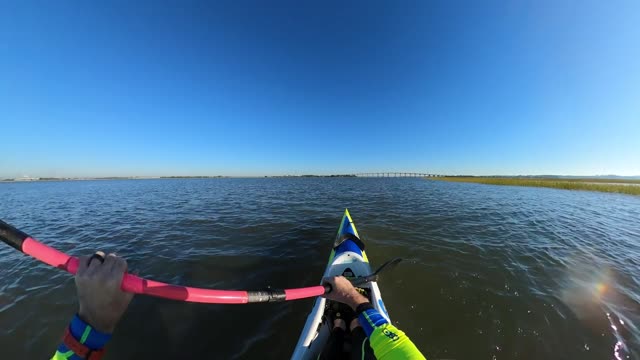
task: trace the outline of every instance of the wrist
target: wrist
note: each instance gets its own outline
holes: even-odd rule
[[[111,337],[111,333],[106,333],[99,330],[81,318],[79,314],[76,314],[73,318],[69,326],[69,330],[71,334],[76,340],[93,350],[100,349],[104,347]]]
[[[369,303],[369,301],[366,297],[361,294],[357,292],[354,292],[350,297],[348,305],[355,311],[361,304]]]
[[[115,327],[115,323],[101,319],[93,313],[85,310],[81,306],[77,316],[83,321],[101,333],[105,333],[109,334],[113,333]]]

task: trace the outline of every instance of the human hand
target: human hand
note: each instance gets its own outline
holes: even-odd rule
[[[117,323],[127,308],[134,294],[123,292],[121,286],[122,278],[127,269],[127,263],[125,259],[119,257],[114,254],[110,254],[105,257],[103,252],[99,251],[95,253],[105,259],[102,263],[98,257],[80,257],[78,270],[75,277],[79,303],[79,317],[99,331],[106,333],[112,333]]]
[[[331,287],[331,291],[324,295],[325,298],[343,303],[348,305],[355,311],[360,304],[369,302],[367,298],[358,292],[348,279],[342,276],[335,277],[323,278],[323,284],[329,284]]]

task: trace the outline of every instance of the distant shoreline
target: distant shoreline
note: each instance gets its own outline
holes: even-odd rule
[[[142,180],[165,179],[224,179],[257,178],[333,178],[356,177],[355,175],[287,175],[265,176],[224,176],[220,175],[218,176],[178,176],[136,177],[89,177],[67,178],[54,178],[50,177],[34,178],[0,179],[0,183],[21,183],[44,182],[67,181],[86,181],[109,180]]]
[[[476,183],[490,185],[515,186],[536,187],[543,187],[570,190],[575,190],[592,191],[636,195],[640,196],[640,180],[634,179],[608,178],[567,178],[545,177],[500,177],[450,176],[446,177],[433,178],[434,181],[462,182],[467,183]]]
[[[591,191],[626,194],[640,196],[640,179],[636,177],[606,176],[595,176],[591,177],[542,175],[538,176],[466,176],[451,176],[423,177],[428,180],[441,181],[475,183],[491,185],[538,187],[554,188],[558,189]],[[201,179],[253,179],[276,178],[355,178],[360,176],[348,174],[344,175],[286,175],[264,176],[159,176],[103,177],[54,178],[53,177],[33,178],[28,177],[15,179],[0,179],[0,183],[32,183],[74,181],[134,180]],[[392,179],[396,177],[376,177],[382,179]]]
[[[1,179],[0,182],[11,183],[20,183],[41,182],[64,181],[85,181],[108,180],[139,180],[162,179],[194,179],[217,178],[230,178],[226,176],[163,176],[161,177],[94,177],[72,178],[36,178],[14,179]]]

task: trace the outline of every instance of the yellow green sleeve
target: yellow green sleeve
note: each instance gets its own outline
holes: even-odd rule
[[[373,308],[369,308],[359,313],[359,321],[368,337],[369,337],[370,345],[375,355],[378,360],[425,360],[425,358],[405,333],[389,323],[378,311]]]
[[[57,350],[51,359],[52,360],[67,360],[71,358],[74,354],[73,351],[70,350],[65,353],[60,352],[62,351]]]

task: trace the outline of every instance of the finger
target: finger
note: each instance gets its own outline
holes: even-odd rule
[[[89,258],[87,273],[89,274],[93,274],[97,269],[102,267],[103,263],[98,259],[93,259]],[[96,251],[95,255],[96,254],[102,257],[103,258],[105,257],[105,253],[101,251]]]
[[[111,272],[113,268],[115,263],[117,262],[117,258],[116,254],[112,253],[109,253],[105,258],[104,264],[103,264],[105,271]]]
[[[119,257],[116,257],[113,266],[111,270],[113,274],[117,274],[118,276],[122,277],[125,272],[127,271],[128,267],[127,261],[123,258]]]
[[[77,276],[81,276],[85,274],[87,270],[88,266],[89,257],[87,256],[82,256],[78,258],[79,263],[78,264],[78,268],[76,274]]]

